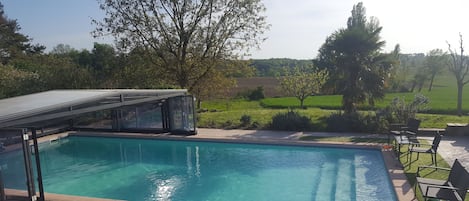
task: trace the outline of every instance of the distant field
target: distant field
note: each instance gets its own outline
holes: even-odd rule
[[[281,112],[286,112],[288,109],[267,109],[262,107],[259,101],[231,100],[226,100],[222,101],[212,101],[203,103],[203,107],[209,110],[210,112],[199,113],[198,126],[202,127],[223,128],[242,128],[240,120],[243,115],[247,115],[251,116],[252,122],[257,122],[260,128],[265,128],[271,121],[273,116]],[[454,115],[434,114],[418,114],[417,118],[422,120],[421,128],[445,128],[447,123],[451,122],[464,123],[469,123],[469,116],[465,116],[459,117]],[[301,114],[310,118],[314,124],[318,125],[317,128],[321,130],[313,130],[316,131],[325,131],[320,129],[325,127],[325,122],[322,120],[337,110],[330,110],[315,108],[309,108],[304,110],[300,109],[296,110]]]
[[[207,109],[209,112],[198,113],[199,120],[197,124],[201,127],[232,128],[246,128],[241,125],[240,119],[243,115],[247,115],[251,117],[251,121],[256,123],[258,127],[248,129],[259,129],[266,128],[271,121],[273,116],[280,112],[286,112],[288,108],[293,109],[298,108],[300,103],[296,98],[290,97],[284,97],[279,90],[277,78],[269,77],[271,78],[246,78],[238,80],[238,86],[237,90],[241,91],[248,88],[253,89],[259,86],[263,86],[269,98],[258,101],[234,100],[209,101],[202,103],[202,108]],[[421,128],[445,128],[447,123],[452,122],[465,123],[469,123],[469,116],[467,115],[460,117],[450,114],[456,114],[457,93],[455,81],[454,77],[448,73],[440,75],[436,78],[434,88],[430,93],[426,85],[422,90],[422,94],[430,98],[430,104],[431,110],[425,114],[418,114],[416,117],[422,120]],[[331,113],[341,109],[341,95],[334,95],[332,96],[316,96],[310,97],[305,100],[306,110],[298,109],[301,114],[309,117],[319,130],[314,131],[323,131],[325,122],[323,120],[328,117]],[[376,108],[382,108],[388,105],[394,97],[405,97],[406,102],[412,100],[417,92],[412,93],[387,93],[384,99],[376,103]],[[469,85],[464,87],[463,100],[463,107],[465,114],[469,114]],[[363,105],[361,109],[368,110],[371,106]]]
[[[279,97],[284,96],[287,94],[281,91],[279,81],[274,77],[251,77],[249,78],[237,78],[237,86],[231,89],[229,95],[230,97],[234,97],[239,93],[248,90],[256,89],[257,87],[262,86],[264,89],[264,93],[266,97]]]
[[[432,91],[428,92],[428,86],[422,89],[421,93],[430,99],[430,109],[427,113],[448,114],[456,114],[457,98],[457,88],[453,77],[449,75],[438,77],[435,81],[436,84]],[[308,97],[305,101],[305,107],[317,107],[325,109],[332,109],[337,110],[341,109],[341,105],[342,97],[339,95],[334,95],[330,96],[314,96]],[[261,101],[261,106],[268,108],[292,108],[299,107],[300,102],[295,97],[282,97],[280,98],[267,98]],[[411,101],[418,92],[411,93],[388,93],[383,100],[377,101],[375,107],[378,108],[384,108],[391,102],[394,97],[398,97],[405,98],[406,101]],[[463,108],[465,114],[469,113],[469,85],[464,87],[463,100]],[[371,108],[371,106],[365,104],[359,107],[366,110]]]

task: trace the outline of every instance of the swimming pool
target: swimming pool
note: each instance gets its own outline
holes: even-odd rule
[[[203,200],[217,201],[246,200],[289,200],[293,201],[328,200],[397,200],[382,158],[380,150],[289,146],[177,141],[84,137],[69,137],[54,143],[45,143],[40,146],[41,161],[45,192],[127,200],[131,201],[154,200],[196,201]],[[4,180],[8,188],[24,188],[24,173],[20,174],[22,170],[21,152],[12,152],[0,156]]]

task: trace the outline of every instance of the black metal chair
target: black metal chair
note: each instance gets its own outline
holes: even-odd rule
[[[420,166],[417,171],[417,183],[415,186],[415,191],[417,190],[417,186],[419,187],[422,195],[426,200],[430,198],[433,199],[440,199],[454,201],[464,201],[469,187],[469,174],[467,170],[463,167],[456,158],[451,168],[445,168],[433,166]],[[447,180],[442,180],[426,178],[420,176],[420,171],[426,168],[430,168],[436,170],[442,170],[449,171],[449,175]]]
[[[423,154],[431,154],[432,160],[432,164],[437,165],[437,160],[436,158],[437,154],[437,150],[439,146],[442,136],[438,132],[436,133],[431,145],[421,144],[415,144],[411,143],[409,146],[407,158],[407,160],[410,156],[410,165],[412,162],[412,153],[417,153],[417,160],[419,159],[419,155],[422,153]]]
[[[417,139],[417,135],[418,131],[421,121],[417,119],[411,118],[410,117],[407,122],[406,126],[400,126],[398,130],[391,130],[389,134],[393,134],[394,138],[395,147],[397,147],[396,151],[398,156],[400,155],[402,145],[418,144],[419,142]]]

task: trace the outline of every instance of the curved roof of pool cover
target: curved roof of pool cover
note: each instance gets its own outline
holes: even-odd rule
[[[81,114],[97,111],[151,102],[162,101],[171,97],[186,95],[188,91],[184,89],[168,90],[145,90],[123,89],[112,89],[106,90],[91,89],[87,90],[55,90],[15,97],[0,100],[0,128],[3,128],[27,125],[43,121],[71,117]]]

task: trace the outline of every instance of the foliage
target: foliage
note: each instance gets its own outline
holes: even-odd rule
[[[469,70],[469,62],[468,58],[465,54],[464,56],[463,40],[462,36],[460,33],[459,48],[459,52],[456,50],[452,49],[450,44],[448,42],[448,48],[450,57],[449,68],[450,72],[455,76],[457,85],[458,92],[457,99],[458,100],[457,105],[457,115],[461,116],[462,114],[462,102],[463,88],[468,82],[469,84],[469,79],[466,79],[467,74],[468,76]]]
[[[329,36],[319,50],[319,54],[316,62],[317,66],[328,70],[331,77],[328,85],[333,85],[334,90],[343,96],[342,102],[345,113],[354,113],[357,109],[357,104],[368,101],[370,105],[374,104],[375,100],[384,98],[384,94],[385,80],[394,62],[390,62],[389,56],[380,52],[385,43],[381,39],[379,35],[382,29],[379,25],[377,18],[366,19],[365,10],[362,3],[353,6],[352,14],[347,23],[347,28],[340,29]]]
[[[198,84],[203,86],[203,82],[217,70],[217,66],[225,60],[235,58],[251,47],[257,47],[263,39],[262,34],[268,27],[265,17],[261,15],[266,9],[260,0],[243,0],[183,1],[144,0],[139,1],[127,0],[100,0],[100,7],[107,15],[102,21],[92,20],[97,27],[93,34],[97,37],[109,34],[114,36],[120,49],[127,51],[137,48],[143,48],[148,60],[155,67],[160,69],[163,76],[169,79],[171,83],[187,89],[192,92]]]
[[[13,67],[0,64],[0,98],[4,98],[14,96],[21,95],[27,91],[23,89],[28,89],[28,84],[37,80],[38,76],[37,74],[17,69]],[[24,90],[17,90],[22,89]]]
[[[279,113],[272,117],[272,121],[269,127],[270,129],[277,130],[302,131],[310,130],[313,127],[311,121],[311,119],[305,116],[300,115],[299,113],[292,110],[287,111],[289,112],[283,113]]]
[[[324,70],[319,71],[310,67],[296,67],[289,69],[285,69],[285,75],[281,77],[278,77],[281,86],[283,91],[285,91],[288,95],[296,97],[300,102],[300,107],[304,109],[304,101],[307,97],[311,95],[320,93],[321,88],[326,81],[328,76],[327,72]]]
[[[242,117],[241,115],[240,121],[242,126],[246,126],[250,124],[251,124],[251,116],[249,115],[243,115]]]
[[[259,86],[255,89],[250,91],[250,92],[247,97],[249,101],[250,100],[252,101],[255,100],[260,100],[264,98],[265,98],[264,92],[264,88],[261,86]]]
[[[287,68],[288,69],[296,67],[302,67],[307,66],[312,64],[312,60],[302,60],[283,58],[272,58],[270,59],[254,59],[250,60],[250,66],[252,66],[256,71],[256,76],[263,77],[267,77],[284,76],[285,70],[283,69]]]
[[[148,62],[147,63],[146,58],[141,55],[143,54],[141,50],[135,49],[127,54],[119,56],[119,62],[117,67],[113,69],[112,76],[110,79],[112,79],[117,88],[132,88],[136,89],[157,88],[176,88],[176,86],[167,84],[164,76]],[[89,55],[91,66],[91,58],[96,57]],[[87,57],[83,57],[82,56],[83,60]],[[86,52],[82,53],[86,55]]]
[[[16,20],[12,20],[7,18],[6,14],[4,13],[3,4],[0,3],[0,64],[8,64],[11,60],[16,58],[34,54],[40,54],[46,48],[41,45],[35,45],[31,44],[31,39],[27,36],[23,34],[19,33],[20,27]]]
[[[239,98],[248,99],[246,100],[255,101],[260,100],[264,98],[265,98],[264,90],[263,86],[259,86],[254,89],[247,89],[238,93],[237,96]]]
[[[21,94],[26,94],[30,93],[56,89],[70,89],[89,88],[95,84],[93,77],[87,69],[81,68],[72,62],[67,58],[60,58],[53,55],[35,55],[12,61],[12,65],[16,68],[28,72],[36,74],[36,79],[29,80],[28,87],[22,90]]]
[[[201,79],[198,85],[194,86],[192,92],[197,98],[197,108],[200,108],[202,100],[209,100],[226,97],[229,92],[229,89],[233,88],[236,84],[236,80],[233,78],[239,76],[239,74],[244,74],[248,76],[252,75],[253,69],[246,64],[248,63],[244,61],[226,60],[224,62],[219,64],[216,69],[211,71],[207,73],[207,76]]]
[[[405,100],[405,97],[400,98],[396,97],[391,101],[390,105],[380,112],[384,116],[386,116],[387,120],[394,123],[406,123],[409,118],[416,118],[416,114],[420,112],[428,111],[430,109],[428,105],[429,105],[430,101],[427,97],[421,94],[416,94],[411,102],[407,103]]]
[[[438,49],[433,49],[428,52],[425,58],[425,66],[430,75],[430,82],[429,86],[428,91],[432,90],[434,80],[437,74],[438,74],[442,71],[445,66],[447,62],[446,53],[442,51],[444,50]]]
[[[327,117],[326,122],[327,126],[326,131],[333,132],[354,132],[377,133],[384,133],[387,129],[387,121],[383,118],[379,116],[372,113],[369,113],[365,115],[360,113],[347,113],[337,112]]]

